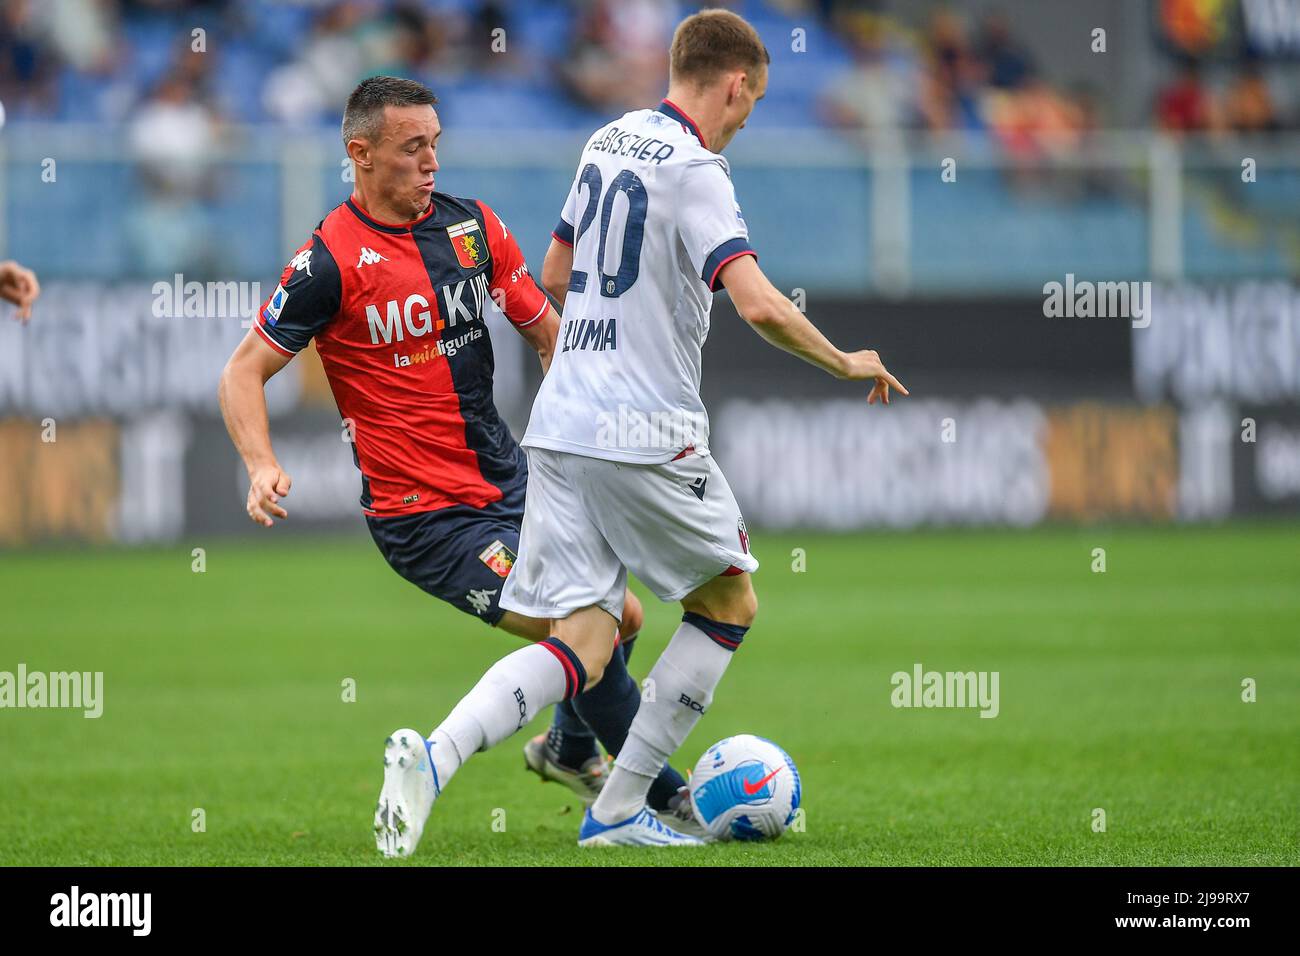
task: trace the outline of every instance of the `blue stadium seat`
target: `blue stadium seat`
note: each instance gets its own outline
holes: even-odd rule
[[[270,58],[269,68],[291,59],[304,40],[310,35],[312,25],[322,7],[305,4],[286,3],[275,0],[253,0],[249,5],[247,20],[253,27],[249,40]]]

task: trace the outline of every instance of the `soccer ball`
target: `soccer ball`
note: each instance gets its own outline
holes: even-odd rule
[[[723,739],[708,749],[696,764],[689,783],[690,796],[697,817],[715,840],[762,840],[778,838],[793,820],[801,800],[801,783],[795,763],[784,750],[766,738],[743,734]]]

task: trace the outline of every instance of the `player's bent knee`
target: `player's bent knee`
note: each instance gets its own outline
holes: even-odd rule
[[[757,615],[758,601],[756,593],[753,588],[749,575],[744,576],[744,586],[735,597],[730,611],[736,619],[731,622],[746,627],[751,627]]]
[[[553,625],[553,636],[567,646],[578,659],[586,671],[586,687],[594,686],[601,678],[614,650],[615,620],[603,609],[594,606],[579,610],[564,618],[557,619]]]
[[[710,619],[747,628],[753,625],[757,613],[758,603],[749,573],[732,577],[718,577],[682,600],[683,609]]]
[[[601,679],[614,651],[612,640],[604,647],[589,645],[581,651],[575,651],[583,665],[586,673],[586,678],[584,689],[589,689],[597,684]]]
[[[757,612],[757,599],[751,589],[747,597],[740,599],[727,610],[725,619],[728,623],[732,623],[747,628],[753,625]]]

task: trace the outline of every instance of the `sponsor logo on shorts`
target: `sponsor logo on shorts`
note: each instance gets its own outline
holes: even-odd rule
[[[741,548],[743,553],[749,554],[749,538],[743,516],[738,518],[738,535]]]
[[[516,554],[498,538],[477,557],[489,568],[501,578],[507,578],[516,560]]]
[[[474,609],[480,616],[484,614],[490,609],[492,596],[496,594],[498,589],[472,589],[466,595],[465,599]]]

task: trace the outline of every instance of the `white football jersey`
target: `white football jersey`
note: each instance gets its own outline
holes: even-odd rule
[[[554,236],[574,248],[573,266],[553,361],[535,400],[523,445],[618,461],[652,464],[671,460],[686,447],[708,448],[708,419],[700,398],[701,350],[709,329],[709,313],[721,266],[740,255],[754,255],[724,158],[706,149],[695,123],[667,100],[659,108],[632,111],[600,129],[588,140]]]

